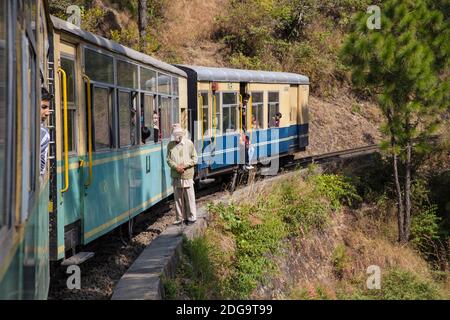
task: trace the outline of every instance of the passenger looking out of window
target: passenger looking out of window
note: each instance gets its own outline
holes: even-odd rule
[[[248,102],[250,98],[250,94],[246,93],[243,95],[241,107],[242,109],[242,119],[241,117],[242,128],[243,132],[246,132],[246,119]]]
[[[275,127],[280,127],[280,123],[282,116],[283,115],[279,112],[277,112],[275,116]]]
[[[246,119],[248,102],[250,98],[250,96],[247,92],[243,95],[242,102],[242,119],[241,117],[242,125],[242,131],[240,134],[240,139],[241,149],[243,145],[245,161],[244,169],[250,170],[254,168],[254,167],[250,165],[250,158],[249,153],[252,147],[250,143],[250,139],[249,138],[246,134]]]
[[[53,95],[49,93],[47,89],[41,87],[41,95],[40,116],[41,120],[40,133],[40,175],[41,177],[45,175],[47,160],[48,148],[50,140],[50,135],[45,123],[46,120],[50,114],[50,104],[53,98]]]
[[[258,129],[260,128],[256,118],[255,115],[252,115],[252,128],[254,129]]]
[[[130,107],[130,111],[131,133],[131,145],[135,145],[136,143],[136,118],[137,116],[136,109],[133,105]]]
[[[154,143],[157,143],[159,140],[159,117],[157,111],[154,111],[153,114],[153,125],[154,139]]]
[[[274,117],[271,118],[273,119],[271,119],[269,127],[279,127],[280,125],[280,119],[282,118],[282,114],[279,112],[277,112]]]

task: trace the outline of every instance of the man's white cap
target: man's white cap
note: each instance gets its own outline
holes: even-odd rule
[[[180,124],[173,124],[172,129],[172,134],[175,136],[180,136],[184,135],[184,131],[181,126]]]

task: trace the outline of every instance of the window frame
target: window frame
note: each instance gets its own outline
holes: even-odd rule
[[[116,135],[115,106],[115,95],[114,93],[115,89],[111,87],[97,83],[91,83],[92,87],[91,89],[92,95],[91,97],[92,101],[91,105],[92,111],[91,109],[92,115],[92,133],[93,137],[92,142],[93,152],[98,153],[103,153],[108,152],[111,150],[116,149],[116,139],[117,133]],[[111,123],[107,123],[110,127],[110,146],[105,148],[97,149],[96,140],[96,133],[95,110],[95,88],[104,89],[108,91],[109,106],[108,107],[108,122],[111,120]],[[89,124],[86,122],[87,126]]]
[[[271,105],[278,104],[278,108],[276,112],[280,112],[280,91],[267,91],[267,113],[268,117],[267,126],[268,129],[275,128],[279,128],[275,126],[270,126],[271,117],[270,116]],[[269,96],[270,98],[270,93],[277,93],[278,95],[278,102],[270,102]],[[279,127],[281,127],[280,125]]]
[[[240,115],[239,110],[239,92],[237,91],[228,90],[226,91],[220,91],[221,95],[221,129],[222,135],[232,135],[239,131],[239,120],[240,122],[239,115]],[[234,93],[236,98],[236,104],[226,104],[227,108],[233,108],[230,106],[235,106],[236,128],[232,131],[226,131],[230,129],[225,130],[223,121],[224,115],[224,109],[223,98],[223,94],[227,94],[228,93]]]
[[[114,70],[115,86],[119,89],[129,90],[134,91],[138,91],[140,88],[140,79],[139,75],[140,69],[140,65],[136,63],[131,60],[124,59],[123,57],[113,57],[114,66]],[[120,62],[127,63],[136,67],[136,86],[134,87],[126,87],[122,85],[119,85],[118,78],[118,62]]]
[[[205,104],[201,105],[201,111],[203,114],[203,120],[204,118],[204,109],[208,110],[207,111],[206,113],[207,117],[207,128],[204,128],[203,137],[206,138],[211,136],[212,128],[212,123],[211,119],[212,107],[209,103],[209,99],[210,95],[208,90],[199,90],[198,93],[200,95],[206,95],[206,99],[202,98],[204,104],[205,100],[206,100],[206,105]],[[200,140],[202,136],[202,132],[200,132],[199,137]],[[197,98],[197,102],[199,100],[198,96]],[[202,126],[203,127],[203,123]]]
[[[145,127],[147,122],[145,114],[146,108],[145,102],[146,97],[150,98],[152,102],[152,106],[150,114],[149,124],[150,125],[146,127],[150,130],[150,135],[147,139],[145,144],[141,141],[142,139],[139,140],[139,144],[143,145],[152,144],[156,144],[154,141],[154,133],[153,116],[153,112],[157,110],[158,118],[158,123],[160,123],[160,116],[155,100],[157,99],[157,93],[151,93],[147,91],[143,92],[142,91],[139,93],[141,101],[140,99],[141,106],[140,115],[141,118],[139,130],[142,130],[143,127]],[[159,136],[157,144],[160,142]]]
[[[138,64],[138,71],[139,87],[139,91],[148,93],[157,94],[158,92],[158,71],[154,69],[144,65]],[[147,90],[140,85],[142,85],[141,81],[142,77],[141,73],[141,69],[146,69],[155,73],[155,82],[156,82],[155,86],[155,90]]]
[[[157,74],[157,92],[162,96],[173,96],[172,91],[172,78],[173,76],[169,74],[167,74],[163,72],[158,71]],[[159,79],[163,76],[167,76],[169,79],[169,83],[168,88],[169,86],[169,93],[164,92],[160,92],[159,87]]]
[[[257,102],[258,107],[262,109],[261,111],[262,117],[262,123],[260,123],[260,128],[256,129],[255,129],[252,124],[252,130],[259,130],[264,129],[266,128],[264,118],[265,111],[264,108],[264,91],[251,91],[250,93],[252,97],[252,115],[251,115],[253,118],[253,111],[255,107],[255,103],[253,100],[253,94],[261,94],[262,98],[262,100],[261,102]],[[252,121],[252,119],[249,120]]]
[[[172,96],[163,94],[158,94],[157,97],[157,112],[158,110],[160,128],[161,138],[162,141],[171,139],[171,126],[173,125],[172,120],[173,101]],[[168,131],[168,136],[165,136],[165,130],[163,130],[163,115],[162,108],[163,110],[163,105],[162,100],[165,99],[169,99],[168,114],[169,119],[168,117],[169,122],[168,123],[169,125],[167,129]],[[160,100],[161,98],[161,102],[160,104]],[[161,109],[160,111],[160,107],[161,105]]]
[[[108,86],[112,86],[116,87],[117,86],[116,79],[116,66],[115,59],[117,59],[113,54],[107,51],[93,46],[88,44],[84,44],[82,47],[82,67],[84,74],[86,74],[90,79],[91,83],[95,83],[102,84]],[[101,55],[103,55],[111,58],[112,60],[113,71],[112,78],[112,83],[96,80],[89,76],[87,72],[86,65],[86,50],[89,50]]]
[[[78,112],[79,100],[77,88],[78,81],[77,74],[76,57],[68,53],[62,52],[60,54],[60,60],[64,59],[71,60],[74,65],[74,101],[72,106],[70,101],[68,104],[68,108],[69,112],[74,112],[74,125],[72,129],[73,150],[69,151],[69,157],[73,156],[78,154],[78,136],[79,134],[77,129],[78,127]],[[61,109],[63,109],[63,105],[61,103]],[[62,150],[62,154],[64,154],[64,150]],[[62,60],[61,65],[62,67]]]

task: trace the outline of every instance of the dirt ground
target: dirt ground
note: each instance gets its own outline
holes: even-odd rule
[[[345,94],[342,96],[336,97],[331,100],[310,96],[309,105],[310,126],[309,129],[309,143],[305,155],[312,155],[364,146],[376,143],[381,140],[381,134],[379,129],[382,122],[382,116],[377,106],[366,102],[361,102],[357,100],[350,95]]]

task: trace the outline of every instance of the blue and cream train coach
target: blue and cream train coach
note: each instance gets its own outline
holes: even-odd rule
[[[304,150],[308,143],[308,110],[309,78],[299,74],[280,72],[258,71],[183,65],[179,65],[188,75],[189,130],[191,134],[191,139],[195,140],[200,159],[196,176],[201,177],[211,176],[235,169],[245,161],[239,152],[240,134],[244,131],[255,150],[253,154],[253,163],[258,163],[264,160],[275,159]],[[281,114],[281,119],[275,120],[277,114]],[[243,100],[245,96],[248,100],[246,104]]]
[[[57,182],[55,200],[51,214],[50,254],[53,259],[58,260],[68,256],[76,251],[78,245],[85,245],[135,216],[172,193],[170,173],[165,161],[166,146],[169,141],[171,124],[186,121],[187,97],[186,73],[173,66],[78,28],[53,16],[55,61],[59,71],[55,87],[56,117],[56,169]],[[143,126],[151,129],[151,136],[143,142],[141,135]],[[153,130],[155,124],[159,131]]]

